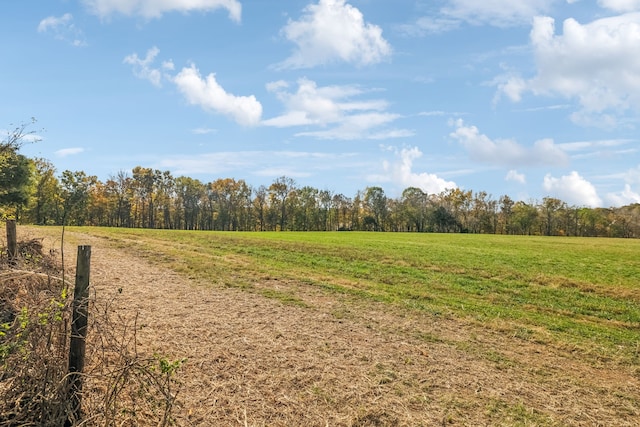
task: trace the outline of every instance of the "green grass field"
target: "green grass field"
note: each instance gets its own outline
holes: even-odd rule
[[[342,294],[345,298],[389,304],[396,308],[469,321],[511,336],[577,351],[595,363],[599,361],[637,365],[640,361],[640,240],[480,235],[380,233],[248,233],[89,228],[72,229],[109,239],[126,250],[133,250],[189,276],[200,283],[238,287],[292,304],[305,305],[293,290],[282,291],[263,287],[254,288],[254,284],[271,280],[292,280],[323,292]]]

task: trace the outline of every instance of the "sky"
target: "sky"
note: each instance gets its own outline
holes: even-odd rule
[[[104,181],[138,165],[210,182],[220,178],[243,179],[253,187],[268,186],[281,175],[292,178],[300,188],[307,185],[350,197],[370,186],[380,186],[388,197],[400,197],[404,189],[415,186],[431,194],[454,188],[486,192],[496,200],[503,195],[530,203],[551,196],[576,206],[609,207],[640,202],[640,0],[122,0],[3,0],[0,7],[0,132],[36,117],[32,129],[41,141],[22,147],[23,155],[49,159],[59,170],[83,171]]]

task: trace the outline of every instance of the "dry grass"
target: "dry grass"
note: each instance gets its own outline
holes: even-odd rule
[[[526,331],[510,335],[500,334],[500,324],[489,328],[455,319],[407,311],[322,291],[291,280],[256,280],[247,291],[194,282],[174,272],[113,246],[107,240],[71,233],[72,242],[93,245],[92,282],[98,301],[121,290],[117,302],[109,305],[108,310],[136,329],[136,352],[143,355],[164,354],[172,360],[187,359],[180,373],[181,391],[173,409],[177,426],[223,425],[228,426],[431,426],[435,425],[550,426],[640,426],[640,378],[638,367],[601,363],[597,365],[566,347],[556,348],[544,342],[528,340]],[[296,301],[263,297],[265,291],[298,296]]]
[[[18,242],[18,258],[9,262],[4,251],[0,260],[0,359],[2,369],[0,373],[0,425],[33,425],[37,423],[44,425],[64,424],[67,412],[66,398],[68,389],[64,380],[66,373],[65,365],[67,333],[65,329],[68,317],[64,299],[61,294],[62,281],[56,278],[60,273],[52,256],[43,253],[42,239],[29,239]]]
[[[0,426],[142,426],[146,425],[167,426],[173,423],[172,411],[179,388],[175,375],[182,365],[158,355],[142,355],[137,352],[136,318],[114,315],[113,305],[117,304],[117,297],[91,299],[87,365],[83,374],[82,417],[77,419],[74,402],[70,397],[70,382],[67,374],[69,347],[71,308],[71,298],[67,298],[67,283],[54,251],[43,252],[43,239],[28,239],[19,242],[19,257],[9,263],[6,258],[0,259]]]

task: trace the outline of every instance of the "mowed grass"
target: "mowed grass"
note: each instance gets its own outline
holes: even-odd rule
[[[329,233],[247,233],[91,228],[69,229],[110,239],[125,249],[139,252],[200,282],[253,289],[255,284],[286,279],[326,292],[366,301],[374,301],[403,309],[468,321],[513,337],[547,344],[581,353],[595,362],[610,362],[637,365],[640,361],[640,240],[483,235],[337,232]],[[298,295],[260,286],[261,294],[287,303],[304,305]]]

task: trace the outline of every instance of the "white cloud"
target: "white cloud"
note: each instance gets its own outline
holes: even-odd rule
[[[67,42],[74,46],[79,47],[86,46],[86,43],[83,32],[74,25],[72,14],[67,13],[59,17],[52,16],[42,19],[38,26],[38,32],[43,33],[51,34],[58,40]]]
[[[85,151],[84,148],[78,147],[74,147],[72,148],[68,148],[57,150],[54,154],[58,157],[65,157],[79,154]]]
[[[585,159],[589,158],[610,159],[616,157],[627,156],[633,153],[640,151],[636,146],[636,141],[632,139],[622,139],[597,140],[589,141],[580,141],[558,144],[561,149],[571,154],[572,159]],[[631,147],[626,147],[631,144]]]
[[[267,84],[267,89],[275,94],[278,99],[284,104],[285,112],[279,116],[262,121],[263,125],[283,128],[296,126],[319,127],[324,129],[298,132],[295,136],[310,136],[322,139],[344,139],[342,140],[396,138],[414,135],[412,131],[401,129],[390,129],[386,127],[399,118],[399,115],[387,112],[388,104],[385,100],[377,99],[359,99],[368,92],[357,86],[344,85],[319,87],[314,81],[303,78],[298,80],[298,89],[294,92],[289,90],[289,84],[283,81],[274,82]]]
[[[199,70],[193,65],[184,68],[176,75],[171,75],[168,71],[173,71],[175,67],[172,61],[164,61],[160,68],[154,68],[153,64],[160,51],[157,47],[152,47],[147,53],[144,59],[140,59],[136,53],[126,56],[123,62],[133,66],[133,72],[136,77],[147,80],[157,87],[161,87],[163,79],[174,83],[182,94],[191,105],[196,105],[207,111],[211,111],[229,116],[241,125],[252,126],[260,123],[262,112],[262,106],[255,96],[236,96],[226,92],[224,88],[216,81],[215,74],[211,73],[205,79],[201,76]]]
[[[522,98],[522,94],[528,89],[528,82],[524,79],[517,75],[511,75],[509,76],[501,76],[495,79],[494,83],[499,88],[494,99],[494,103],[498,101],[503,94],[513,102],[520,102]]]
[[[517,170],[510,170],[507,174],[505,178],[506,181],[514,181],[522,184],[526,184],[526,179],[525,175],[517,172]]]
[[[568,155],[561,149],[550,139],[537,140],[532,147],[526,147],[511,139],[500,139],[492,140],[487,135],[481,134],[477,126],[466,126],[461,118],[453,123],[457,129],[449,135],[459,142],[467,151],[471,159],[485,163],[512,167],[517,166],[562,165],[568,163]]]
[[[155,46],[148,50],[144,59],[140,59],[136,53],[126,56],[123,62],[133,66],[133,72],[135,76],[141,79],[147,80],[157,87],[161,87],[163,77],[168,77],[162,73],[161,69],[151,67],[160,51]],[[173,64],[170,62],[165,62],[163,68],[169,70],[173,70]]]
[[[457,184],[451,181],[447,181],[434,174],[423,172],[419,173],[413,172],[413,164],[414,160],[420,158],[423,154],[417,147],[398,149],[394,147],[389,147],[394,153],[396,157],[395,162],[384,161],[382,174],[369,176],[369,180],[376,182],[391,182],[400,188],[415,187],[419,188],[427,193],[436,194],[448,189],[457,188]]]
[[[640,185],[640,166],[637,167],[629,170],[625,175],[625,179],[627,183],[632,184]]]
[[[636,192],[632,190],[631,185],[626,184],[624,189],[620,192],[607,194],[606,198],[611,206],[622,206],[636,203],[640,203],[640,193]]]
[[[602,205],[602,201],[598,195],[594,186],[575,171],[572,171],[570,175],[566,175],[559,178],[556,178],[548,174],[544,177],[543,188],[550,196],[555,197],[566,202],[571,205],[581,206],[598,207]]]
[[[465,22],[474,25],[488,25],[502,28],[528,25],[535,16],[549,13],[554,5],[558,0],[487,0],[483,1],[473,0],[449,0],[437,12],[429,16],[424,16],[409,24],[398,26],[397,31],[409,36],[423,36],[431,34],[438,34],[457,29]]]
[[[450,0],[447,5],[441,9],[441,14],[446,17],[458,19],[475,25],[486,24],[501,27],[507,27],[519,25],[528,24],[534,16],[550,12],[554,0],[487,0],[483,1],[473,0]]]
[[[625,145],[635,141],[631,139],[609,139],[607,140],[580,141],[558,144],[563,150],[570,152],[575,152],[587,150],[592,150],[597,149],[617,147]]]
[[[264,122],[267,126],[284,127],[306,125],[326,125],[340,121],[346,113],[365,110],[379,110],[386,106],[380,101],[373,101],[368,104],[364,103],[357,105],[348,101],[353,97],[360,95],[365,91],[356,86],[332,86],[318,87],[316,82],[303,78],[298,80],[298,89],[294,92],[288,92],[289,85],[282,81],[267,84],[267,89],[275,94],[278,99],[283,103],[287,111],[282,115]]]
[[[555,35],[555,20],[549,17],[535,17],[530,37],[534,49],[537,67],[537,75],[531,79],[525,80],[518,76],[513,76],[504,84],[499,86],[499,92],[506,94],[512,101],[519,101],[523,92],[530,91],[536,95],[548,95],[577,100],[582,109],[571,116],[575,123],[586,125],[596,125],[610,128],[618,125],[618,117],[631,110],[640,111],[640,13],[630,13],[601,19],[583,25],[572,19],[564,20],[562,35]]]
[[[321,139],[339,139],[344,140],[367,139],[378,140],[413,136],[414,132],[403,129],[396,129],[377,131],[372,129],[391,123],[401,116],[389,113],[373,113],[360,114],[344,117],[341,121],[340,125],[334,128],[326,130],[298,132],[295,136],[309,136]]]
[[[239,151],[237,152],[219,152],[194,155],[181,155],[161,160],[157,165],[158,168],[171,170],[175,175],[195,175],[199,174],[216,175],[231,173],[244,173],[249,175],[278,177],[283,175],[293,177],[305,177],[338,167],[351,167],[355,153],[344,153],[338,154],[314,152],[292,151]]]
[[[91,12],[96,15],[105,18],[117,13],[129,16],[137,15],[147,19],[160,18],[164,13],[176,11],[186,13],[192,11],[211,11],[222,8],[228,11],[230,19],[236,22],[240,22],[241,18],[242,7],[240,2],[236,0],[83,0]]]
[[[308,68],[339,61],[360,65],[369,65],[383,61],[391,55],[392,50],[390,45],[382,36],[382,29],[375,25],[365,22],[362,13],[344,0],[319,0],[319,4],[310,4],[304,10],[303,16],[297,21],[290,20],[281,31],[287,39],[295,44],[296,48],[291,56],[281,63],[276,65],[277,68]]]
[[[444,111],[440,110],[435,110],[431,111],[426,111],[418,113],[419,116],[431,117],[436,116],[444,116],[446,113]]]
[[[598,3],[601,7],[612,10],[616,12],[631,12],[640,10],[640,0],[599,0]]]
[[[612,177],[615,178],[622,178],[625,182],[624,190],[616,193],[610,193],[605,197],[612,206],[621,206],[636,203],[640,203],[640,194],[638,191],[634,191],[632,187],[640,188],[640,166],[638,166],[618,175]]]
[[[202,78],[198,70],[194,65],[182,69],[173,79],[179,90],[190,104],[199,106],[205,110],[223,114],[231,117],[238,123],[242,125],[249,126],[256,125],[260,123],[262,112],[262,106],[253,95],[249,96],[237,96],[227,93],[223,87],[216,81],[215,74],[209,74],[206,78]]]
[[[461,22],[459,19],[453,19],[445,17],[436,17],[426,16],[418,19],[413,23],[397,26],[398,31],[408,36],[423,36],[433,34],[439,34],[456,29],[460,26]]]
[[[201,128],[203,127],[199,128],[192,129],[192,133],[198,135],[204,135],[213,133],[217,133],[217,129],[207,128]]]

